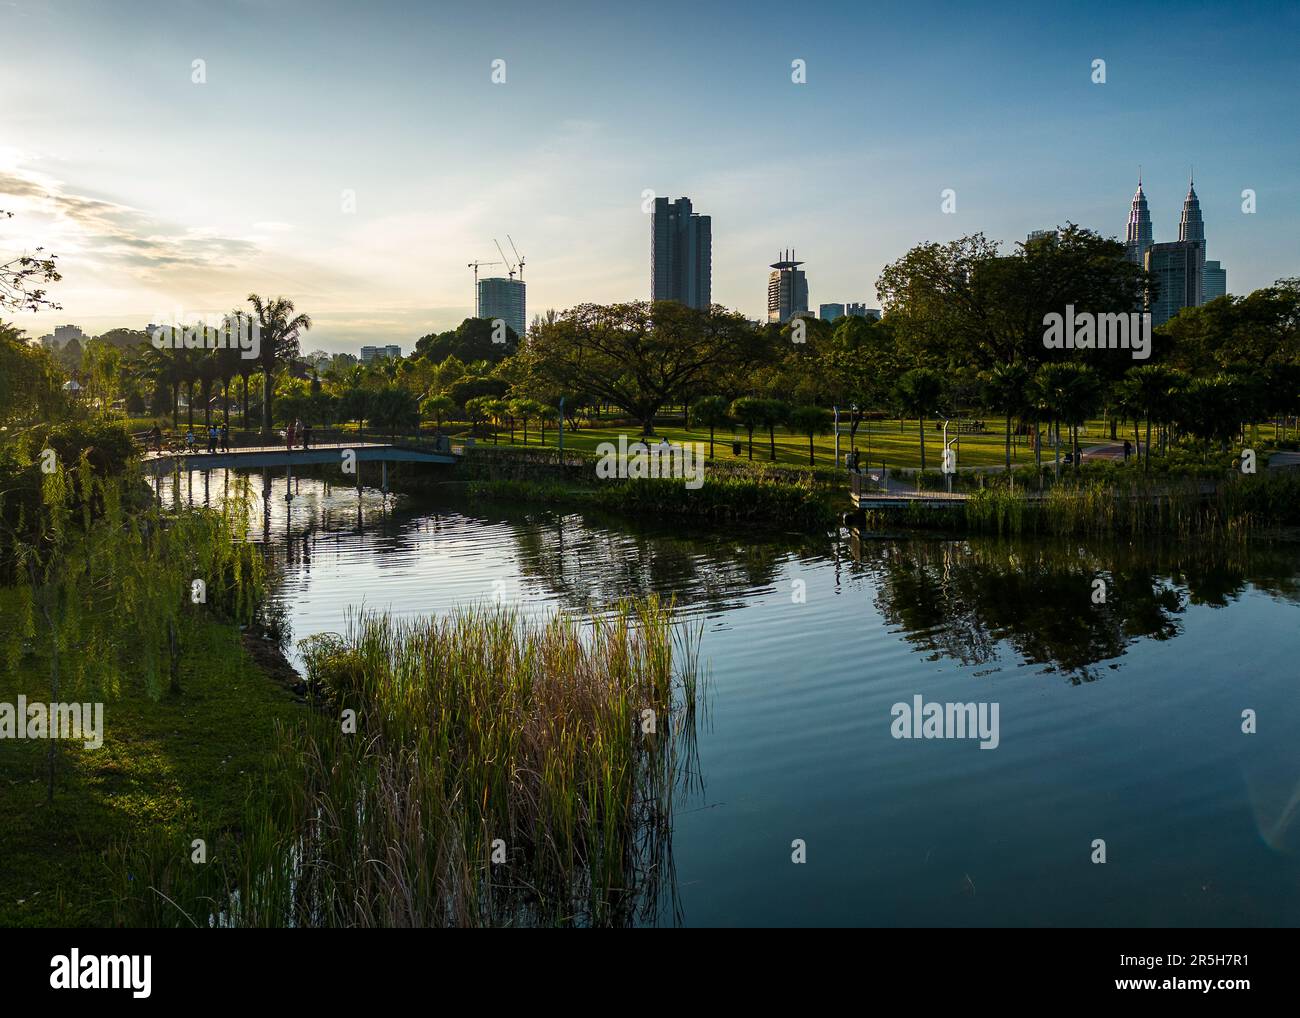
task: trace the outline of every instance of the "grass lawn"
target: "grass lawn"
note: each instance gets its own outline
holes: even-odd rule
[[[860,456],[868,457],[873,465],[883,461],[891,467],[920,467],[920,447],[917,420],[905,421],[902,430],[896,420],[864,422],[858,429],[855,442]],[[1005,462],[1005,435],[1001,423],[985,422],[990,429],[982,434],[964,433],[957,448],[959,466],[999,465]],[[640,436],[635,427],[595,426],[565,433],[565,447],[592,452],[600,442],[617,442],[619,434],[629,435],[629,442]],[[809,441],[806,435],[791,434],[780,428],[776,431],[776,462],[791,465],[809,465]],[[733,460],[732,439],[742,441],[741,458],[748,458],[748,436],[743,430],[733,433],[731,429],[715,431],[715,457]],[[663,426],[656,433],[673,443],[694,442],[708,445],[708,430]],[[926,468],[939,469],[942,453],[942,430],[935,431],[933,420],[926,422]],[[817,466],[834,465],[834,436],[827,435],[813,439]],[[1090,422],[1081,433],[1081,444],[1088,445],[1109,442],[1109,428],[1104,421]],[[754,432],[753,455],[755,462],[770,462],[769,439],[766,431]],[[1013,463],[1028,464],[1033,462],[1032,450],[1022,436],[1017,442],[1013,436]],[[840,438],[841,457],[849,450],[849,438],[846,424]],[[528,447],[539,445],[536,427],[530,425]],[[556,445],[556,429],[547,428],[546,446]],[[509,445],[509,430],[500,433],[499,444]],[[515,429],[515,444],[522,444],[522,429]],[[491,435],[475,439],[481,444],[492,444]],[[1045,447],[1044,456],[1050,459],[1050,447]]]
[[[46,800],[46,741],[0,739],[0,926],[96,926],[112,924],[112,888],[118,881],[111,867],[109,846],[137,836],[173,835],[179,850],[195,838],[206,839],[210,853],[220,831],[239,817],[251,780],[263,770],[274,739],[275,723],[298,718],[303,710],[288,691],[251,662],[234,627],[211,622],[200,629],[183,656],[182,694],[153,701],[131,677],[123,679],[121,695],[104,701],[104,746],[89,751],[79,742],[60,742],[54,804]],[[43,664],[28,655],[16,670],[0,670],[0,702],[15,703],[19,694],[48,703],[49,687]],[[88,701],[96,697],[60,692],[62,701]],[[0,590],[0,609],[6,614],[12,591]]]

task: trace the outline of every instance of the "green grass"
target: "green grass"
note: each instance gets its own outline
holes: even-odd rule
[[[0,740],[0,926],[112,926],[119,880],[116,849],[125,842],[171,835],[187,866],[190,840],[203,837],[210,845],[240,817],[251,780],[263,773],[273,746],[275,725],[303,714],[303,706],[255,665],[243,649],[235,626],[212,622],[200,627],[183,655],[181,695],[150,700],[139,676],[124,676],[122,695],[104,702],[104,746],[88,751],[81,743],[60,742],[54,804],[46,802],[46,741]],[[30,700],[49,700],[48,675],[35,669],[30,655],[15,670],[0,671],[0,702],[14,703],[20,692]],[[0,615],[8,613],[14,591],[0,590]],[[72,691],[59,696],[63,701],[92,699]]]

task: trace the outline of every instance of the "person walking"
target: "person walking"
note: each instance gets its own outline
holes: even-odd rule
[[[149,433],[149,440],[154,444],[156,453],[161,454],[162,436],[162,431],[156,422]]]
[[[228,422],[223,422],[221,430],[221,447],[223,451],[227,453],[230,451],[229,444],[229,427]]]
[[[303,451],[307,451],[309,447],[311,428],[310,424],[303,424],[301,427],[301,433],[302,447]]]
[[[207,437],[207,452],[210,454],[215,454],[217,448],[218,434],[215,424],[208,426]]]
[[[291,453],[293,449],[295,440],[295,432],[294,421],[290,421],[287,425],[286,432],[286,445],[287,451]]]

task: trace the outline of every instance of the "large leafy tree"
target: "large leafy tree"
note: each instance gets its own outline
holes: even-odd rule
[[[654,435],[654,417],[664,405],[684,399],[718,377],[754,363],[761,340],[754,328],[740,315],[715,306],[706,310],[693,309],[676,302],[662,301],[605,305],[583,304],[536,328],[531,341],[538,371],[563,390],[583,391],[623,409],[639,422],[644,435]]]
[[[275,372],[278,366],[291,360],[298,353],[300,334],[311,328],[312,322],[308,315],[300,313],[295,315],[295,306],[291,300],[281,297],[266,299],[252,292],[247,298],[252,307],[259,334],[260,348],[259,359],[263,374],[263,435],[269,435],[272,427],[272,408]]]

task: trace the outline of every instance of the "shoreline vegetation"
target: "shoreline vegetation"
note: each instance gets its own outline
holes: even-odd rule
[[[398,621],[377,613],[353,617],[346,635],[320,634],[303,642],[313,711],[279,730],[272,764],[238,825],[203,867],[188,865],[184,846],[173,834],[123,855],[116,871],[133,875],[116,888],[114,912],[117,922],[155,926],[348,926],[625,925],[675,914],[670,825],[674,794],[694,771],[699,634],[674,623],[672,606],[652,597],[582,620],[561,614],[542,622],[526,621],[513,609],[474,606],[445,617]]]
[[[882,511],[849,512],[847,471],[728,461],[707,461],[704,484],[694,490],[677,478],[596,479],[594,453],[508,447],[472,450],[453,470],[454,484],[463,483],[469,498],[619,513],[634,518],[678,519],[707,525],[735,525],[823,533],[844,521],[866,531],[898,527],[966,533],[1078,536],[1233,533],[1300,525],[1300,469],[1281,469],[1244,476],[1225,463],[1179,464],[1169,471],[1147,475],[1137,467],[1105,462],[1084,464],[1077,477],[1066,473],[1059,482],[1045,475],[1040,494],[1038,473],[1029,466],[1008,474],[958,475],[953,488],[971,497],[952,509],[910,505]],[[390,471],[390,485],[398,491],[429,492],[448,486],[442,476],[404,468]],[[943,475],[900,470],[897,475],[924,491],[943,490]]]

